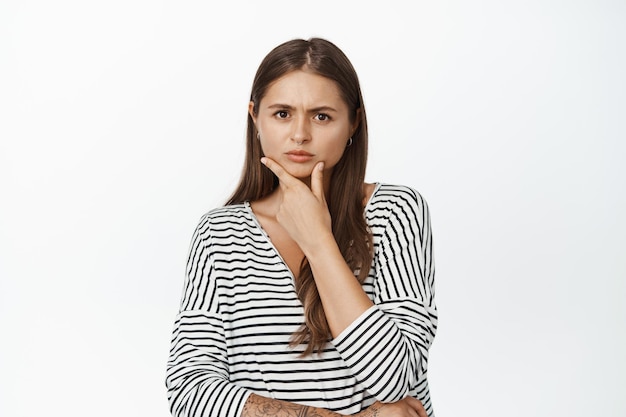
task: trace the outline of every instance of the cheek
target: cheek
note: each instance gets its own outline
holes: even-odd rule
[[[262,147],[265,151],[269,151],[270,149],[278,147],[280,143],[284,142],[286,136],[289,136],[285,130],[284,126],[276,126],[276,124],[268,123],[258,123],[258,128],[260,136],[260,143]]]
[[[345,148],[342,146],[336,146],[327,152],[326,157],[326,163],[334,166],[336,164],[340,161],[343,156],[345,152]]]
[[[264,156],[273,157],[279,152],[277,147],[275,143],[270,140],[267,140],[267,138],[262,138],[259,143]]]

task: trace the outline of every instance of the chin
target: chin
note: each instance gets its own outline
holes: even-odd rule
[[[299,179],[303,179],[310,178],[310,177],[312,173],[313,167],[307,167],[301,166],[299,167],[294,167],[296,168],[288,167],[290,168],[285,167],[285,170],[292,176]]]

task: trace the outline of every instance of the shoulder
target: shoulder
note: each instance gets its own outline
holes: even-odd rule
[[[379,183],[371,199],[366,211],[366,218],[371,229],[374,234],[383,234],[393,230],[395,234],[402,230],[416,230],[420,237],[424,229],[429,227],[430,221],[430,216],[427,203],[423,196],[414,188],[404,185]]]
[[[406,185],[379,184],[367,210],[366,217],[374,238],[374,242],[378,249],[386,253],[394,253],[398,248],[411,246],[428,245],[427,241],[430,235],[430,216],[427,203],[423,196],[415,189]]]
[[[404,185],[389,184],[385,183],[378,184],[370,201],[370,207],[374,210],[387,209],[392,211],[412,208],[421,212],[427,211],[427,203],[423,196],[414,188]]]
[[[242,225],[251,226],[251,218],[249,209],[246,204],[238,204],[215,208],[205,213],[200,218],[196,230],[196,234],[206,234],[216,230],[233,229],[241,228]]]
[[[249,217],[249,210],[247,204],[237,204],[235,205],[229,205],[215,208],[209,211],[202,215],[200,221],[222,222],[223,221],[237,221],[237,220]]]

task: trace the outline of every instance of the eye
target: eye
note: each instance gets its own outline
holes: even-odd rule
[[[280,110],[275,113],[275,116],[280,119],[284,119],[288,117],[289,115],[288,111],[284,110]]]
[[[315,116],[315,118],[319,121],[327,121],[331,119],[330,116],[324,113],[320,113]]]

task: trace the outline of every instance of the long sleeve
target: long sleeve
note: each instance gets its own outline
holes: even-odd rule
[[[436,313],[432,297],[433,272],[427,208],[419,196],[404,187],[385,186],[376,193],[376,205],[367,214],[374,236],[375,257],[364,288],[375,304],[334,340],[337,349],[330,347],[320,354],[301,358],[299,348],[290,347],[291,336],[303,323],[303,307],[296,293],[292,275],[246,204],[229,206],[213,210],[202,218],[193,236],[188,257],[180,311],[176,318],[166,376],[166,385],[172,415],[176,417],[239,417],[250,394],[328,409],[347,415],[356,413],[373,402],[375,397],[383,401],[394,401],[410,394],[421,400],[432,417],[426,378],[427,351],[436,328]]]
[[[178,417],[198,417],[203,416],[236,417],[240,415],[249,394],[248,390],[229,383],[227,352],[224,327],[218,311],[219,307],[215,282],[211,277],[213,266],[209,249],[210,241],[210,229],[208,219],[205,215],[193,235],[188,258],[186,275],[180,311],[175,321],[169,360],[167,364],[166,385],[172,415]]]
[[[375,305],[365,312],[332,342],[358,380],[379,400],[385,402],[397,401],[410,394],[422,400],[427,411],[432,415],[426,377],[428,352],[436,331],[437,323],[437,313],[434,301],[434,269],[430,221],[427,203],[418,193],[408,187],[387,187],[379,198],[379,207],[374,208],[374,216],[378,221],[378,226],[374,232],[376,250],[373,268],[374,273]]]

